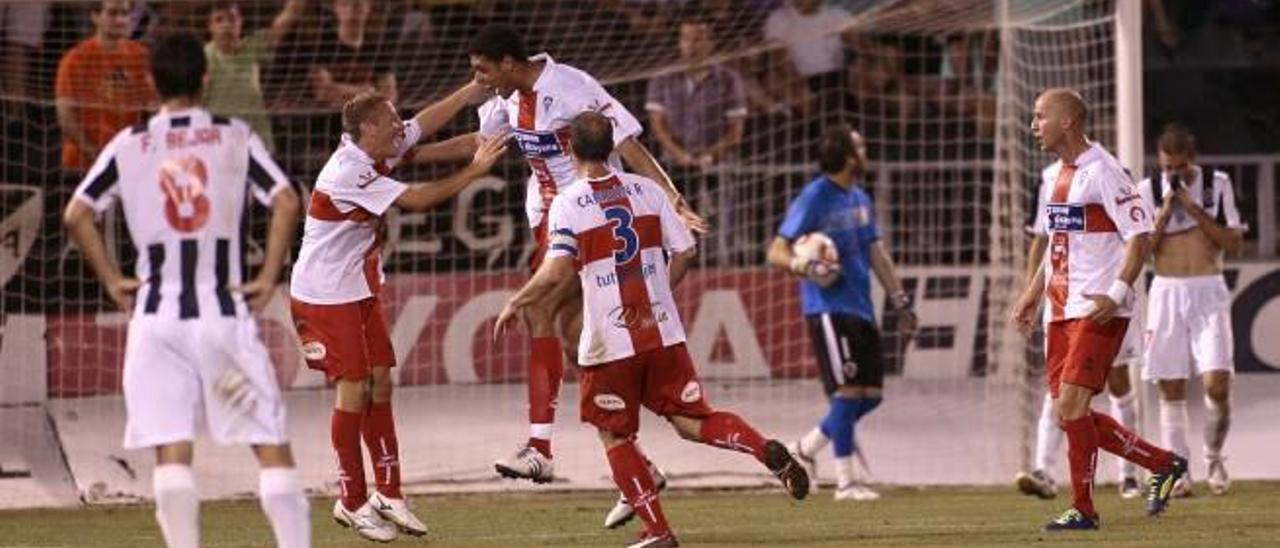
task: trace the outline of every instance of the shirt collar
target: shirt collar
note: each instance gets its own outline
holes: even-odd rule
[[[374,165],[375,163],[373,159],[355,143],[353,137],[348,133],[343,133],[341,137],[341,145],[346,154],[366,165]]]
[[[547,52],[542,52],[529,57],[528,61],[535,62],[541,62],[545,63],[537,79],[532,87],[533,90],[536,91],[545,86],[549,78],[549,74],[557,64],[551,56]]]

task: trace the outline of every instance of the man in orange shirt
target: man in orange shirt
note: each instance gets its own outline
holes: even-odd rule
[[[143,109],[153,102],[154,93],[146,75],[149,71],[148,50],[143,44],[127,39],[132,0],[103,0],[98,10],[93,12],[92,19],[96,29],[94,36],[71,49],[60,61],[56,77],[57,118],[63,134],[62,166],[66,169],[79,172],[87,168],[104,145],[121,129],[142,121]]]

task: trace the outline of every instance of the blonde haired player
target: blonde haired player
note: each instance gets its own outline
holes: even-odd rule
[[[415,536],[426,535],[427,528],[410,510],[400,490],[400,468],[397,436],[391,405],[391,370],[396,363],[380,297],[384,277],[380,259],[384,234],[383,217],[392,205],[410,211],[425,211],[457,194],[468,184],[487,173],[494,161],[505,151],[505,134],[480,144],[469,166],[437,183],[405,184],[390,177],[390,172],[404,154],[426,134],[431,133],[484,89],[472,82],[441,101],[427,107],[407,121],[402,120],[389,99],[372,91],[360,94],[346,103],[342,115],[344,131],[340,144],[319,173],[307,212],[301,249],[291,277],[291,311],[308,367],[323,371],[336,386],[336,398],[331,421],[331,437],[340,469],[339,482],[342,493],[333,510],[334,520],[370,540],[392,541],[399,530]],[[361,447],[362,437],[372,461],[377,488],[370,496],[367,491]]]
[[[1125,334],[1133,306],[1132,285],[1142,269],[1154,215],[1118,162],[1101,145],[1087,141],[1084,131],[1088,107],[1073,89],[1055,88],[1043,92],[1035,102],[1031,129],[1043,148],[1063,161],[1045,208],[1045,233],[1050,244],[1043,263],[1012,309],[1011,318],[1029,330],[1034,326],[1041,301],[1047,298],[1050,312],[1046,333],[1046,377],[1061,427],[1066,432],[1073,499],[1072,507],[1044,526],[1046,531],[1098,529],[1101,520],[1093,505],[1092,486],[1097,454],[1099,447],[1151,470],[1146,505],[1147,514],[1154,516],[1165,511],[1173,484],[1186,470],[1186,460],[1137,436],[1109,416],[1090,410],[1090,400],[1102,389]]]
[[[641,176],[615,172],[606,162],[613,149],[611,122],[601,114],[587,111],[573,119],[570,149],[581,176],[557,194],[551,205],[547,256],[531,280],[510,299],[495,324],[495,336],[531,305],[576,276],[583,293],[583,325],[577,356],[582,369],[580,411],[582,420],[596,426],[617,485],[645,524],[645,532],[633,548],[679,545],[663,513],[654,478],[635,441],[641,405],[667,419],[684,439],[750,454],[777,476],[790,495],[799,500],[808,495],[808,475],[778,440],[767,440],[739,416],[710,407],[685,345],[685,334],[671,290],[687,272],[696,251],[693,237],[657,183]]]
[[[279,547],[310,547],[310,513],[287,439],[285,407],[266,348],[260,340],[250,309],[260,309],[270,298],[282,268],[298,212],[298,198],[256,134],[241,120],[212,115],[198,104],[207,67],[202,44],[189,33],[160,38],[151,52],[152,78],[163,102],[159,112],[147,121],[119,132],[102,151],[65,209],[65,225],[116,305],[131,315],[124,360],[123,387],[127,416],[124,446],[129,449],[155,447],[156,463],[153,478],[157,517],[166,545],[175,548],[199,547],[198,495],[192,470],[193,444],[202,414],[214,442],[250,444],[261,466],[259,495]],[[110,260],[94,217],[110,208],[119,199],[132,242],[139,251],[137,269],[143,280],[126,278]],[[249,196],[272,210],[264,264],[254,279],[242,280],[241,223]]]
[[[1168,125],[1158,139],[1159,178],[1142,181],[1138,190],[1153,207],[1159,207],[1153,251],[1155,276],[1149,290],[1146,364],[1143,370],[1144,379],[1157,383],[1160,390],[1160,418],[1163,443],[1182,456],[1189,458],[1186,383],[1193,373],[1199,374],[1204,384],[1206,413],[1204,445],[1210,492],[1224,495],[1230,484],[1222,453],[1230,423],[1230,393],[1233,370],[1233,337],[1230,313],[1230,295],[1222,274],[1222,254],[1238,254],[1243,246],[1243,234],[1247,229],[1236,206],[1231,180],[1224,172],[1207,170],[1195,164],[1197,152],[1194,135],[1180,125]],[[1175,486],[1175,495],[1190,495],[1190,474]]]

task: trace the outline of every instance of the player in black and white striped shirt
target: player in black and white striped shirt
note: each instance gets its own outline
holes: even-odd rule
[[[122,380],[127,414],[125,448],[156,447],[154,479],[158,521],[169,547],[199,546],[198,499],[191,467],[194,439],[202,419],[215,442],[251,445],[261,465],[260,495],[279,547],[310,546],[309,510],[288,444],[284,405],[269,357],[250,312],[266,303],[278,279],[298,215],[300,200],[252,130],[243,121],[215,116],[198,105],[207,66],[202,44],[194,36],[183,34],[162,38],[152,51],[150,70],[163,105],[149,121],[119,132],[102,151],[66,208],[64,223],[115,304],[131,314]],[[272,210],[265,262],[254,279],[243,280],[241,225],[249,196]],[[119,200],[132,242],[139,251],[136,278],[127,276],[110,259],[94,219]]]

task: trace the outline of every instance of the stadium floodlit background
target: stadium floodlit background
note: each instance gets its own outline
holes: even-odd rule
[[[827,27],[842,59],[834,67],[796,60],[784,42],[765,39],[800,27],[768,29],[771,14],[793,0],[372,0],[358,55],[339,55],[334,36],[349,0],[303,0],[303,10],[264,56],[259,75],[266,111],[230,113],[255,117],[271,131],[274,154],[303,193],[337,142],[336,106],[313,77],[319,68],[364,85],[394,80],[398,105],[408,113],[469,79],[466,43],[486,22],[511,21],[533,49],[590,72],[643,121],[653,80],[682,69],[676,29],[684,10],[699,4],[713,31],[714,61],[739,75],[743,94],[720,99],[748,110],[742,140],[709,165],[691,166],[666,153],[648,130],[644,141],[717,229],[703,240],[697,268],[678,293],[690,347],[715,403],[736,409],[769,435],[791,440],[809,428],[825,407],[792,279],[764,267],[764,253],[790,198],[815,172],[809,145],[822,126],[846,120],[865,133],[872,165],[869,183],[885,238],[918,305],[921,327],[908,341],[885,330],[890,372],[885,406],[860,429],[859,441],[875,481],[892,485],[1001,485],[1025,467],[1043,383],[1038,354],[1004,320],[1021,272],[1039,170],[1053,159],[1036,150],[1028,126],[1032,100],[1045,86],[1074,86],[1092,106],[1089,132],[1138,172],[1149,172],[1153,151],[1141,147],[1165,121],[1182,121],[1200,136],[1202,163],[1231,173],[1248,230],[1244,256],[1228,263],[1238,375],[1229,463],[1235,479],[1280,479],[1274,425],[1280,421],[1280,338],[1280,289],[1277,232],[1280,103],[1273,100],[1280,63],[1277,2],[1262,0],[827,0],[847,13]],[[151,453],[120,450],[124,414],[120,383],[126,316],[113,308],[61,229],[60,214],[81,173],[63,162],[53,83],[60,56],[93,32],[89,14],[98,2],[17,0],[1,3],[3,132],[0,147],[0,509],[142,501],[150,496]],[[556,437],[558,482],[543,488],[497,479],[490,465],[525,437],[525,344],[520,336],[489,342],[491,320],[521,281],[532,245],[523,212],[526,163],[513,152],[492,173],[434,212],[389,215],[387,304],[397,358],[395,401],[406,489],[415,493],[612,489],[593,431],[577,423],[573,372],[564,391]],[[307,487],[317,495],[335,493],[327,411],[333,399],[321,375],[303,366],[283,286],[259,320],[288,400],[292,438]],[[761,486],[770,481],[752,462],[681,444],[656,421],[647,419],[641,436],[651,457],[670,472],[675,487]],[[229,498],[252,493],[256,475],[247,450],[201,444],[196,462],[202,497]],[[132,2],[131,34],[143,42],[170,29],[208,30],[202,1]],[[240,0],[246,36],[269,27],[286,3],[282,0]],[[117,211],[105,217],[111,253],[127,266],[134,258]],[[427,163],[399,168],[398,178],[411,181],[436,179],[459,166]],[[468,109],[433,140],[472,131],[478,122]],[[267,218],[260,210],[245,229],[260,244]],[[1154,409],[1151,387],[1142,386],[1143,410]],[[1193,475],[1203,479],[1203,462],[1194,454]],[[251,244],[248,269],[262,256]]]

